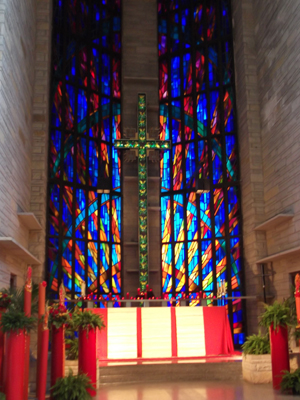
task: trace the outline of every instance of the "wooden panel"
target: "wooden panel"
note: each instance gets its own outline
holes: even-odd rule
[[[108,359],[124,359],[137,358],[137,325],[136,308],[112,308],[108,309],[107,324],[108,350]]]
[[[156,307],[151,307],[147,308],[142,308],[142,354],[143,358],[167,358],[172,356],[171,349],[171,315],[170,308]]]
[[[177,333],[178,357],[194,357],[205,356],[206,351],[205,350],[204,322],[203,317],[203,311],[202,307],[176,307]]]

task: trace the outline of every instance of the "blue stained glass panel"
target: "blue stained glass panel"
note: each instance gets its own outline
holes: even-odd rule
[[[195,192],[191,192],[186,194],[187,202],[186,216],[187,232],[187,236],[188,240],[194,240],[198,238],[198,220],[197,215],[196,198],[196,194]]]
[[[98,240],[98,205],[97,192],[95,192],[89,191],[88,194],[89,198],[88,213],[88,229],[90,237],[93,240]]]
[[[62,219],[63,235],[68,236],[72,236],[72,228],[73,214],[72,210],[73,202],[73,197],[72,188],[68,187],[64,187],[63,190],[62,214]]]
[[[231,236],[239,235],[241,233],[240,228],[240,212],[239,208],[238,197],[237,188],[233,187],[229,187],[231,188],[228,188],[228,210],[229,228],[229,232]]]
[[[121,271],[121,246],[119,245],[113,244],[112,247],[112,289],[113,293],[121,293],[121,285],[120,287],[121,281],[121,275],[120,277]]]
[[[92,57],[91,62],[95,71],[95,76],[94,76],[97,87],[99,87],[99,77],[100,77],[99,73],[100,67],[100,53],[98,49],[93,48],[92,51]]]
[[[103,242],[109,242],[110,240],[110,230],[111,232],[110,225],[110,214],[109,209],[110,211],[110,205],[109,194],[99,194],[100,208],[100,240]]]
[[[184,240],[184,209],[183,204],[184,198],[182,194],[177,194],[179,195],[174,195],[174,240],[176,241],[180,241]]]
[[[51,122],[52,126],[57,127],[61,127],[61,121],[58,114],[55,104],[53,103],[52,107],[51,118]]]
[[[57,269],[58,261],[58,254],[59,242],[57,238],[49,238],[48,247],[48,269],[50,273],[51,277],[50,279],[50,283],[54,283],[55,284],[51,286],[51,289],[57,289],[58,267]]]
[[[199,170],[199,178],[209,178],[209,172],[208,153],[208,145],[206,140],[200,140],[198,143],[198,150]]]
[[[50,213],[49,217],[50,221],[49,228],[49,234],[57,236],[59,234],[60,204],[60,187],[57,185],[50,185]]]
[[[200,137],[206,137],[207,135],[207,101],[206,96],[205,94],[201,94],[197,96],[197,132]]]
[[[240,248],[240,238],[231,238],[229,242],[230,244],[230,249],[231,271],[231,286],[233,290],[241,287],[241,281],[240,277],[241,269]]]
[[[170,151],[164,151],[160,153],[161,161],[160,159],[160,164],[161,184],[161,188],[162,192],[166,192],[166,191],[170,190],[171,181],[170,176]]]
[[[80,238],[81,239],[85,238],[85,233],[86,229],[85,229],[86,203],[85,191],[81,189],[77,189],[76,192],[76,211],[75,230],[75,234],[76,238]]]
[[[179,190],[183,188],[183,178],[182,163],[182,159],[183,155],[182,154],[182,145],[176,145],[178,146],[173,146],[173,190]]]
[[[236,137],[232,135],[226,135],[225,137],[226,153],[226,161],[227,177],[228,181],[236,181],[237,179],[237,152]]]
[[[189,9],[187,8],[185,9],[183,9],[181,15],[181,25],[183,42],[182,45],[187,49],[189,49],[191,46],[191,25],[189,19]]]
[[[161,197],[161,234],[162,242],[164,243],[172,241],[171,230],[171,216],[170,211],[171,213],[170,204],[170,196],[165,196]]]
[[[215,189],[214,194],[214,207],[215,227],[215,236],[218,237],[225,236],[225,211],[224,198],[224,194],[223,189]]]
[[[179,57],[175,57],[171,59],[171,96],[174,98],[179,97],[181,93],[181,89],[180,88],[181,84],[180,73],[180,59]]]
[[[204,33],[203,16],[204,13],[202,4],[198,4],[196,3],[194,7],[194,17],[196,32],[195,38],[196,40],[196,44],[198,45],[202,42],[204,41]]]
[[[229,7],[228,0],[222,0],[221,3],[222,10],[221,21],[221,32],[222,36],[229,35],[230,33],[230,26]]]
[[[77,121],[78,123],[82,123],[85,119],[86,121],[87,113],[87,105],[86,94],[84,90],[80,89],[79,88],[77,99],[78,99],[77,104]]]
[[[211,221],[210,200],[210,193],[202,193],[199,200],[200,204],[200,221],[201,239],[208,239],[212,237],[211,228]]]
[[[223,46],[223,84],[225,85],[232,84],[233,77],[232,52],[231,44],[229,42],[225,42],[222,46]]]
[[[109,96],[110,95],[111,79],[111,73],[110,71],[111,67],[110,56],[106,55],[107,54],[102,54],[102,68],[101,73],[102,71],[101,80],[102,94]]]
[[[185,139],[186,141],[195,139],[194,138],[194,121],[193,117],[194,113],[194,108],[193,101],[192,97],[185,97],[184,100],[184,133]]]
[[[114,145],[112,148],[112,184],[113,190],[115,190],[119,192],[121,189],[120,172],[120,166],[121,162],[120,159],[120,155],[119,151],[115,149]]]
[[[92,186],[97,186],[98,182],[98,150],[96,141],[90,140],[89,145],[89,184]]]
[[[214,287],[213,280],[213,269],[212,248],[212,242],[210,241],[202,241],[201,244],[201,254],[202,276],[202,280],[203,290],[206,291],[213,291]]]
[[[193,292],[197,290],[199,287],[199,256],[198,243],[197,241],[193,241],[188,243],[188,272],[189,288],[189,292]]]
[[[175,288],[176,292],[185,291],[186,282],[185,269],[185,244],[183,243],[176,243],[174,248],[175,258]]]
[[[223,181],[223,173],[222,152],[222,148],[221,143],[218,139],[213,139],[212,142],[212,151],[213,171],[213,183],[222,183]]]
[[[179,101],[172,101],[172,143],[182,142],[181,141],[181,102]]]
[[[88,275],[88,287],[92,286],[94,281],[90,278],[98,277],[97,257],[98,259],[98,243],[96,242],[90,242],[88,243],[87,260],[88,264],[90,273]]]
[[[87,172],[86,170],[87,150],[87,140],[84,138],[78,138],[77,143],[76,170],[77,174],[76,175],[76,179],[78,183],[86,184],[86,176]]]
[[[195,146],[194,142],[189,142],[191,143],[186,143],[185,149],[186,165],[186,180],[185,185],[190,188],[194,186],[195,179],[196,175],[196,165],[195,161],[196,159],[195,150]]]
[[[169,117],[168,104],[161,104],[160,107],[160,140],[168,140],[170,139],[169,124]]]
[[[223,103],[224,109],[224,122],[225,132],[231,132],[235,129],[234,116],[233,97],[233,93],[232,88],[228,88],[224,95],[224,99]]]
[[[184,94],[191,94],[193,85],[192,74],[192,67],[191,54],[189,53],[183,55],[183,86]]]
[[[75,48],[74,43],[75,42],[71,43],[68,49],[68,51],[74,51],[74,53],[70,55],[69,60],[68,58],[67,63],[66,70],[67,68],[66,75],[66,80],[70,82],[71,83],[76,83],[76,58],[74,54],[75,52]]]
[[[66,85],[66,96],[65,117],[65,123],[66,129],[71,130],[75,129],[74,128],[74,124],[75,106],[76,101],[75,98],[75,91],[74,87],[70,85]]]
[[[73,181],[74,171],[74,139],[73,135],[69,134],[65,134],[64,151],[63,171],[64,173],[63,177],[65,181],[69,181],[71,182]]]
[[[159,19],[158,34],[159,43],[158,44],[159,56],[166,53],[167,49],[167,35],[166,37],[167,31],[167,21],[164,19]]]
[[[217,47],[211,45],[208,49],[208,66],[209,82],[209,86],[212,87],[218,87],[219,85],[218,66],[218,58]]]
[[[170,31],[170,50],[171,52],[175,52],[178,50],[179,50],[180,45],[179,40],[179,29],[180,25],[179,20],[179,15],[180,14],[176,13],[172,15],[171,14]]]
[[[218,282],[221,280],[225,280],[226,285],[226,287],[228,283],[227,278],[227,267],[226,246],[226,241],[224,240],[217,240],[215,241],[216,251],[216,277]]]
[[[84,282],[85,280],[86,258],[85,242],[83,241],[76,241],[75,244],[75,274],[77,274]],[[81,282],[81,280],[78,281]]]
[[[220,132],[220,117],[219,106],[220,108],[219,101],[219,93],[216,91],[212,91],[210,94],[210,118],[211,122],[210,123],[211,133],[214,134],[219,134]]]
[[[121,235],[121,198],[118,196],[113,196],[112,201],[112,241],[118,243],[120,243]]]
[[[170,293],[172,290],[172,284],[173,280],[172,271],[172,260],[173,256],[172,251],[173,246],[170,242],[170,244],[166,244],[162,245],[162,281],[163,293]]]
[[[111,135],[110,118],[110,100],[106,98],[102,98],[101,104],[102,108],[102,112],[101,131],[101,139],[106,141],[110,141]]]
[[[109,245],[104,243],[100,243],[100,292],[103,293],[109,293],[109,274],[108,276],[109,266],[110,254]]]
[[[52,179],[54,177],[59,178],[60,176],[60,160],[61,152],[61,137],[62,135],[60,131],[54,130],[52,128],[50,135],[50,155],[49,159],[50,163],[50,175]]]
[[[64,285],[67,293],[72,290],[72,264],[73,266],[72,259],[72,252],[71,250],[72,246],[72,242],[68,240],[64,240],[63,243],[62,264],[62,270],[63,274],[62,279]]]

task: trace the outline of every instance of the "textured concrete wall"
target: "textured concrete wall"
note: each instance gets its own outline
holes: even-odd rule
[[[122,113],[123,135],[134,137],[137,130],[137,93],[147,93],[147,124],[149,136],[153,138],[158,138],[158,72],[156,0],[140,1],[136,0],[123,1],[122,64]],[[124,177],[123,184],[124,201],[123,210],[123,231],[124,251],[123,257],[124,279],[123,283],[124,293],[129,292],[134,295],[139,285],[138,262],[138,197],[137,162],[134,155],[124,154],[123,173]],[[149,239],[149,282],[155,294],[160,294],[161,289],[160,276],[160,224],[159,193],[159,167],[158,154],[149,156],[152,160],[158,157],[156,162],[148,161],[148,173],[152,178],[148,180],[148,203],[151,207],[148,212]],[[126,161],[129,157],[132,161]]]
[[[46,227],[47,183],[48,159],[49,110],[50,84],[50,72],[51,52],[52,0],[36,0],[36,18],[37,22],[36,29],[36,41],[34,70],[35,76],[33,96],[33,122],[32,126],[33,144],[31,182],[31,196],[30,207],[31,211],[35,213],[41,224],[43,229],[39,232],[31,232],[30,237],[30,249],[38,258],[41,262],[41,266],[34,271],[34,279],[39,282],[45,278],[45,239]]]
[[[267,247],[266,251],[268,255],[300,246],[300,180],[299,176],[300,168],[300,72],[299,65],[300,57],[299,32],[300,8],[299,2],[291,0],[280,1],[269,0],[262,2],[257,0],[253,0],[255,20],[255,34],[257,54],[257,68],[261,121],[261,139],[263,162],[264,189],[263,193],[265,205],[265,220],[279,213],[290,212],[294,213],[294,219],[266,232],[267,240]],[[290,293],[290,285],[289,272],[300,271],[299,254],[273,263],[274,276],[272,278],[272,283],[274,295],[279,298],[287,297]]]
[[[0,237],[12,237],[27,249],[29,245],[29,231],[18,219],[17,213],[21,211],[30,212],[31,182],[31,158],[33,141],[32,136],[32,108],[34,73],[35,43],[36,23],[35,0],[0,0],[0,7],[0,137]],[[17,286],[22,285],[27,265],[12,252],[7,252],[0,247],[0,287],[8,286],[11,272],[17,276]]]

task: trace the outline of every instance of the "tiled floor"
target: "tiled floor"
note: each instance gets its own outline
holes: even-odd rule
[[[113,386],[104,386],[98,390],[97,395],[94,399],[99,400],[291,400],[295,397],[279,393],[274,391],[271,384],[257,385],[250,384],[242,381],[235,383],[213,382],[200,382],[170,383],[148,384],[123,385]]]

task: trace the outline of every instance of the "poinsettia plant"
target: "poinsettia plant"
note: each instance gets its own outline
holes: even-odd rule
[[[11,303],[12,299],[11,300],[12,296],[6,293],[2,292],[0,292],[0,308],[2,308],[7,309]]]
[[[55,303],[48,308],[49,314],[49,326],[54,325],[58,330],[62,325],[70,323],[71,319],[70,318],[70,314],[66,307],[63,304]]]

